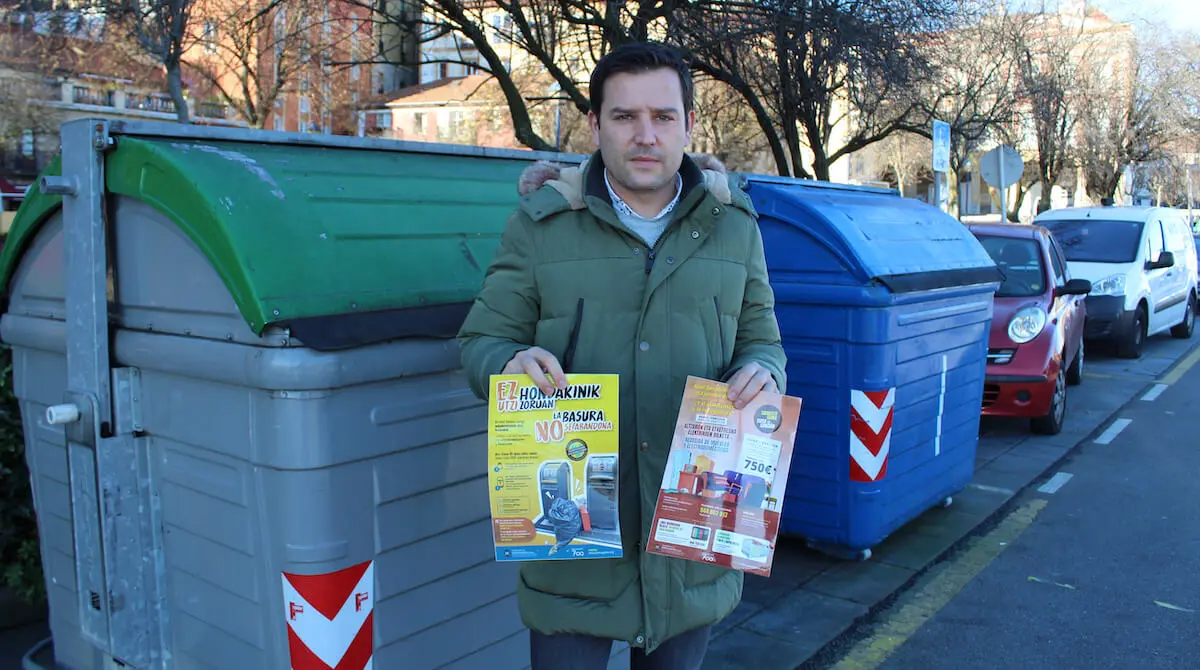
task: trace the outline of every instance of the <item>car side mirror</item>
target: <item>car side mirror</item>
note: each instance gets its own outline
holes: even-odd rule
[[[1156,261],[1147,264],[1147,269],[1151,270],[1156,269],[1168,268],[1174,266],[1175,262],[1173,253],[1168,251],[1163,251]]]
[[[1092,284],[1089,280],[1077,278],[1069,280],[1066,284],[1061,287],[1056,288],[1055,293],[1056,296],[1074,295],[1085,295],[1091,292],[1092,288]]]

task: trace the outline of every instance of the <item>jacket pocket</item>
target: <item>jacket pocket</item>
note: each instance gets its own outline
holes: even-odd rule
[[[597,560],[572,560],[527,562],[520,566],[520,577],[524,586],[529,589],[543,594],[600,603],[607,603],[616,600],[636,582],[639,575],[634,558],[626,556],[621,558]]]
[[[688,588],[695,588],[709,586],[725,578],[732,572],[729,568],[692,561],[686,561],[684,568],[684,585]]]

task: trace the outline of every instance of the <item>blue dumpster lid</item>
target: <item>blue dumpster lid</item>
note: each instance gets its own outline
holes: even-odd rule
[[[913,199],[901,197],[895,191],[876,188],[834,185],[771,177],[747,176],[746,189],[762,220],[770,219],[802,230],[836,259],[842,270],[864,284],[877,281],[896,293],[999,282],[1002,276],[991,257],[965,225],[932,205]],[[804,272],[807,259],[796,257],[788,260],[776,251],[782,262],[795,266],[781,269]]]

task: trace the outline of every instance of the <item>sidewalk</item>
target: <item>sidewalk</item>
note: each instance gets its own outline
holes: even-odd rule
[[[953,546],[986,521],[1022,489],[1035,482],[1079,443],[1091,438],[1107,426],[1113,414],[1136,397],[1153,379],[1189,355],[1158,359],[1150,349],[1141,361],[1103,360],[1103,365],[1092,365],[1081,386],[1070,389],[1066,427],[1057,437],[1031,436],[1024,421],[985,420],[976,461],[976,476],[948,509],[934,508],[885,540],[866,562],[849,562],[828,558],[796,543],[780,547],[771,579],[747,576],[743,604],[715,633],[704,667],[708,669],[746,668],[756,670],[792,669],[823,660],[819,653],[833,654],[840,645],[832,643],[852,629],[857,620],[887,603],[891,596],[948,553]]]

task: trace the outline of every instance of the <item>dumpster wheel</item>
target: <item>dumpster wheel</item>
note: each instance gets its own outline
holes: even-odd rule
[[[810,541],[805,542],[807,547],[814,550],[839,559],[861,562],[869,560],[873,554],[870,548],[856,550],[820,542]]]

